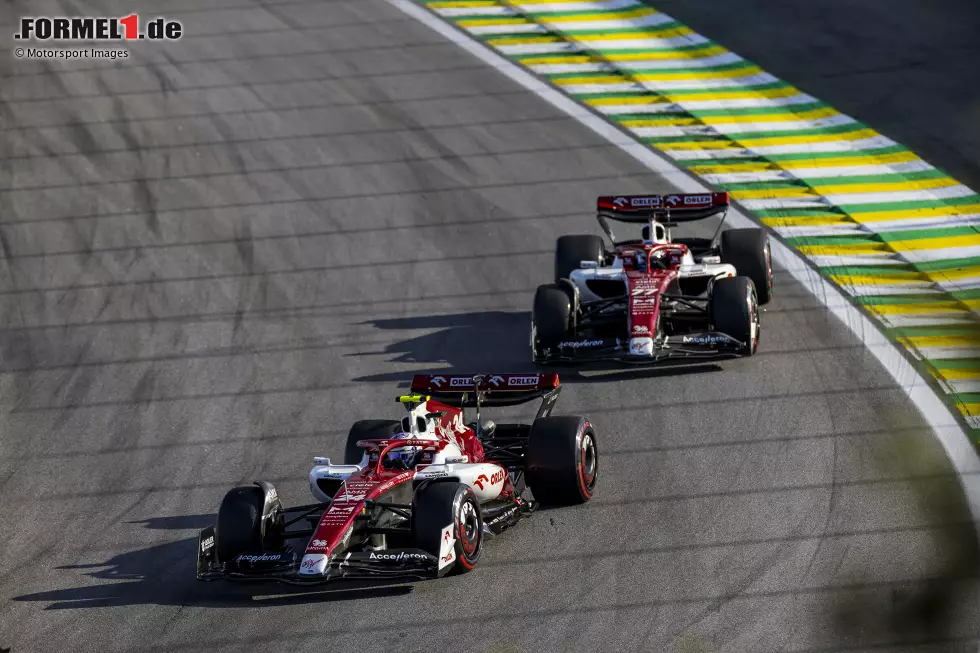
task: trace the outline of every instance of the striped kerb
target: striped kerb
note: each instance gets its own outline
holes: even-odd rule
[[[980,196],[894,141],[781,80],[661,12],[633,0],[418,1],[434,13],[598,111],[715,188],[729,191],[740,206],[798,250],[869,313],[897,343],[904,346],[962,416],[976,444],[980,437]]]

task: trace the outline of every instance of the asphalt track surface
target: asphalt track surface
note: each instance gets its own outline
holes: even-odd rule
[[[940,627],[929,629],[907,612],[973,543],[968,516],[941,450],[903,394],[855,339],[784,273],[777,273],[777,298],[765,312],[762,351],[753,359],[681,370],[567,373],[558,411],[588,415],[599,427],[602,471],[599,492],[585,507],[543,512],[491,543],[477,572],[436,582],[370,587],[339,584],[321,591],[200,584],[192,579],[197,529],[206,526],[226,489],[259,478],[274,481],[288,503],[308,502],[305,477],[313,456],[339,454],[350,422],[399,414],[392,397],[413,371],[529,371],[527,333],[532,289],[551,275],[553,239],[560,233],[597,231],[589,210],[599,193],[669,191],[664,182],[589,131],[380,0],[266,3],[180,1],[167,6],[190,34],[176,44],[131,48],[137,58],[121,64],[0,62],[3,170],[0,197],[0,523],[6,525],[0,555],[0,646],[22,651],[295,651],[350,650],[562,651],[976,651],[978,591],[970,584],[941,608]],[[114,4],[2,6],[4,46],[18,15],[152,11],[149,0]]]

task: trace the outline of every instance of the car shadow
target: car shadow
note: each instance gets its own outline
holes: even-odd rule
[[[425,334],[396,341],[377,351],[359,351],[346,355],[350,357],[380,356],[389,357],[388,362],[398,364],[418,364],[419,368],[410,372],[398,371],[355,377],[355,382],[398,382],[407,387],[411,373],[423,374],[518,373],[557,372],[563,383],[591,383],[643,379],[721,371],[722,367],[714,363],[685,361],[643,366],[614,362],[550,365],[537,365],[532,362],[529,340],[530,326],[530,312],[489,311],[444,315],[381,319],[357,323],[357,327],[371,326],[380,330],[432,330]]]
[[[78,586],[32,593],[13,597],[14,601],[47,603],[46,610],[53,610],[141,605],[169,605],[234,608],[247,606],[334,602],[405,595],[412,591],[412,585],[404,580],[360,581],[336,580],[327,585],[310,587],[271,583],[198,582],[195,577],[197,535],[118,554],[101,563],[58,566],[63,579],[73,572],[90,577]],[[213,524],[214,515],[189,515],[155,518],[126,524],[141,524],[146,528],[157,530],[197,530]],[[93,584],[92,579],[106,582]]]

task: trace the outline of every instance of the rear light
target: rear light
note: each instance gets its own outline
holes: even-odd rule
[[[547,387],[553,388],[558,388],[560,384],[559,377],[557,373],[551,373],[547,374],[543,374],[540,382],[542,388]]]

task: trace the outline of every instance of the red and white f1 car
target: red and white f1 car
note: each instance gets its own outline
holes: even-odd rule
[[[355,423],[350,432],[343,464],[335,464],[328,458],[316,458],[308,479],[316,503],[285,509],[273,485],[262,482],[229,490],[220,506],[215,525],[200,531],[196,574],[199,580],[271,580],[297,584],[319,583],[342,577],[403,577],[432,578],[473,569],[480,559],[485,538],[499,534],[541,504],[574,505],[590,500],[598,480],[598,448],[594,426],[584,417],[550,415],[561,389],[557,374],[498,374],[469,376],[416,375],[409,394],[398,398],[409,414],[399,421],[367,420]],[[541,405],[532,424],[497,424],[481,420],[482,408],[515,405],[541,398]],[[466,408],[476,408],[475,421],[466,424]]]
[[[568,235],[557,239],[554,283],[538,286],[533,305],[531,335],[532,359],[538,363],[591,360],[615,360],[633,363],[654,363],[670,358],[702,359],[753,355],[757,350],[761,325],[759,306],[770,301],[773,285],[770,244],[766,230],[758,228],[721,230],[730,203],[727,192],[697,195],[607,196],[598,198],[598,221],[614,247],[609,251],[597,235]],[[673,238],[670,228],[680,223],[706,219],[722,213],[722,220],[712,238]],[[644,225],[641,239],[616,241],[608,220]]]

